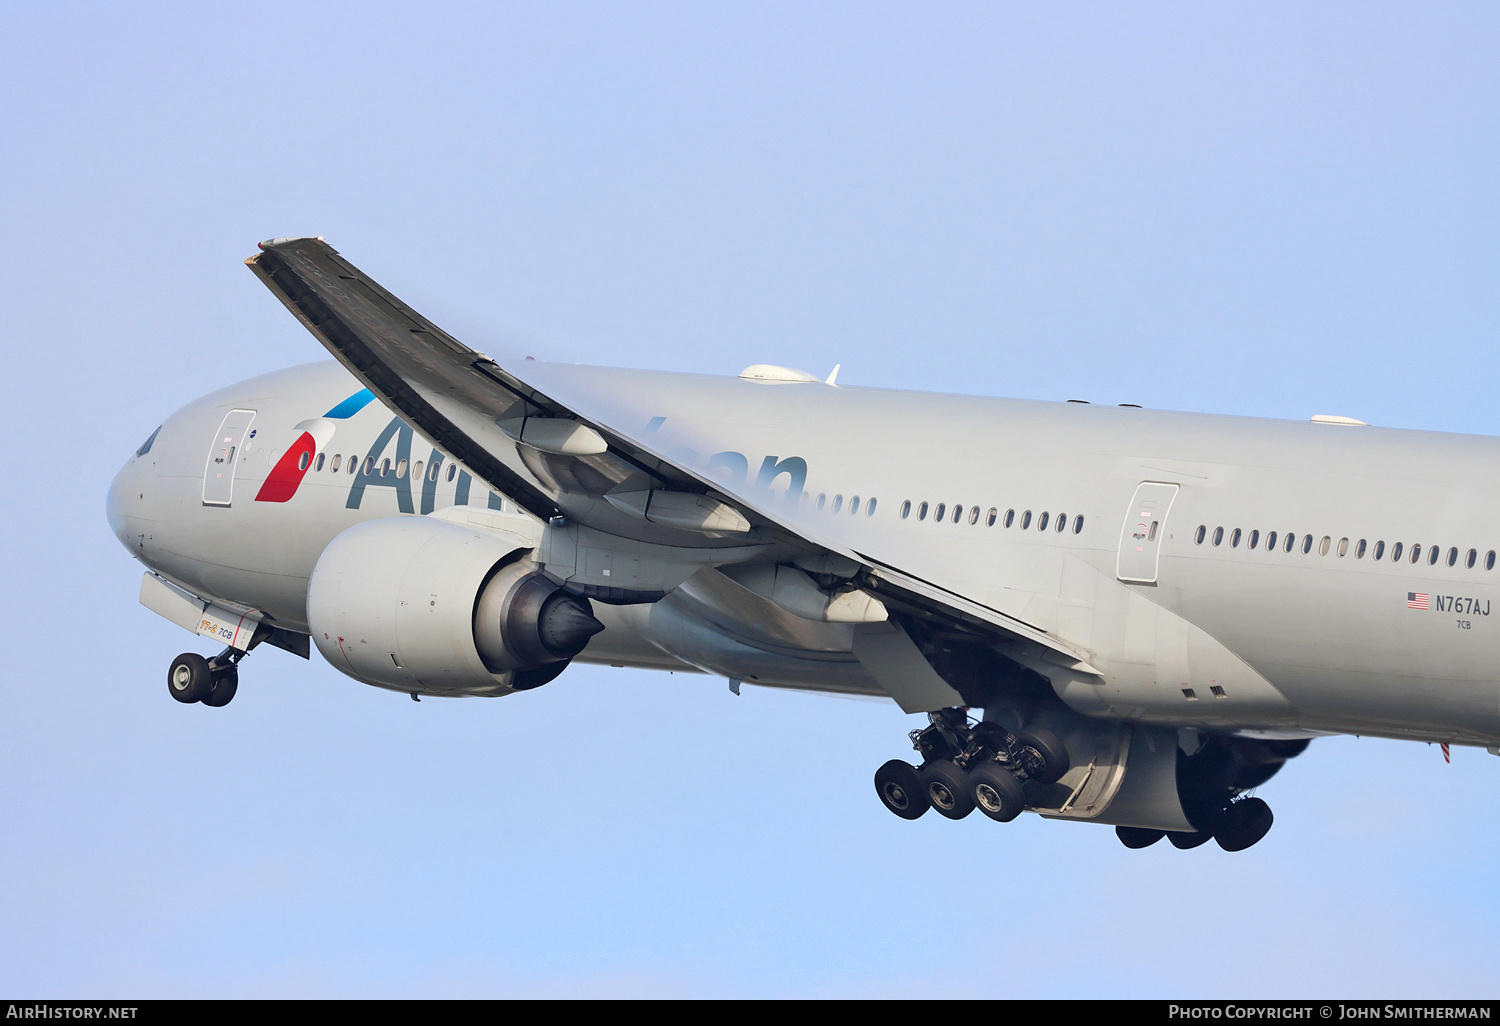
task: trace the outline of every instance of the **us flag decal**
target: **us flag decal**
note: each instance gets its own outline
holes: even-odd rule
[[[1407,593],[1407,605],[1408,609],[1427,610],[1429,607],[1429,593],[1412,592]]]

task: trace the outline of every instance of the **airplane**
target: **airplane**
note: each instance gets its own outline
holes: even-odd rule
[[[1316,415],[1308,422],[850,387],[792,368],[754,364],[736,377],[600,368],[483,355],[439,329],[315,237],[264,241],[247,266],[334,357],[216,390],[171,414],[128,460],[108,489],[107,518],[118,539],[145,567],[139,599],[149,609],[224,648],[211,658],[187,652],[170,663],[167,690],[177,702],[222,708],[236,695],[240,662],[261,644],[323,659],[353,679],[412,697],[506,696],[550,684],[574,662],[704,673],[743,684],[878,697],[922,718],[906,739],[915,755],[888,760],[874,775],[878,799],[896,816],[1014,820],[1020,813],[1113,826],[1122,844],[1247,849],[1266,836],[1275,817],[1256,791],[1316,737],[1350,734],[1500,750],[1500,608],[1496,604],[1500,443],[1495,438],[1379,428],[1348,417]]]

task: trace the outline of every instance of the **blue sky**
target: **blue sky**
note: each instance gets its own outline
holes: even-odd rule
[[[539,691],[501,701],[410,702],[275,651],[256,653],[228,710],[175,706],[161,682],[168,661],[194,639],[135,604],[139,568],[109,534],[101,508],[109,478],[166,413],[201,393],[266,370],[321,358],[322,350],[240,264],[263,237],[318,233],[421,311],[479,348],[594,363],[732,373],[753,362],[787,363],[858,384],[1302,418],[1332,412],[1387,425],[1495,434],[1500,252],[1500,14],[1493,5],[962,4],[90,5],[0,5],[0,307],[6,311],[6,588],[0,646],[0,992],[63,996],[784,995],[1003,996],[1490,995],[1500,957],[1500,905],[1493,882],[1500,761],[1482,752],[1342,738],[1320,741],[1261,791],[1278,813],[1275,830],[1251,852],[1124,850],[1108,830],[1039,821],[898,821],[877,805],[869,775],[903,749],[908,720],[892,706],[747,688],[738,699],[716,678],[580,667]]]

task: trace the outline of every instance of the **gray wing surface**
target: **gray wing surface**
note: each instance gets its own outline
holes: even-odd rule
[[[719,484],[668,458],[634,433],[591,417],[590,412],[542,393],[513,371],[457,341],[357,269],[320,238],[268,240],[246,264],[328,350],[381,401],[490,486],[544,521],[562,515],[608,533],[667,544],[708,544],[704,538],[625,516],[597,498],[610,490],[656,489],[699,493],[732,506],[747,518],[757,539],[778,542],[809,554],[830,553],[858,565],[856,580],[883,599],[924,618],[945,621],[979,633],[1038,646],[1042,657],[1093,674],[1084,653],[1041,629],[842,545],[839,540],[792,527],[780,513],[750,496],[723,492]],[[609,446],[606,453],[584,456],[538,455],[501,430],[497,422],[521,416],[571,419],[596,431]]]

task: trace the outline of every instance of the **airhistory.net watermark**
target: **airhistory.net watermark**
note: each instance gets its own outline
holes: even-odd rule
[[[22,1004],[7,1004],[5,1019],[135,1019],[139,1006],[100,1006],[42,1003],[26,1003]]]

